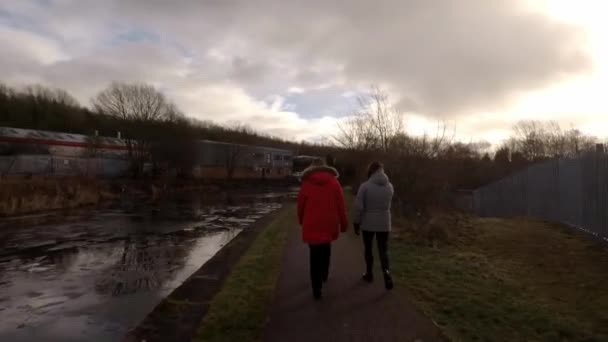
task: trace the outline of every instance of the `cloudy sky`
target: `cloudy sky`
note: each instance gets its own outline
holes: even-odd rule
[[[112,81],[143,82],[154,84],[171,98],[190,116],[224,123],[238,121],[269,133],[287,138],[314,140],[334,133],[337,122],[355,109],[356,97],[375,84],[389,92],[396,106],[408,114],[408,129],[413,133],[432,132],[438,122],[445,122],[456,128],[458,139],[498,141],[505,137],[514,121],[525,118],[552,119],[598,136],[608,136],[608,102],[604,100],[608,81],[608,22],[602,18],[608,11],[608,2],[601,0],[310,0],[306,1],[276,0],[22,0],[0,2],[0,82],[15,86],[38,83],[66,89],[85,105],[100,90]]]

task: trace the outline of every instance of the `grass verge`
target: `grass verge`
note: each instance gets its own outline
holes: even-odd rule
[[[501,219],[469,218],[453,227],[443,227],[448,231],[449,241],[440,246],[421,243],[410,231],[396,227],[391,249],[393,270],[397,283],[408,290],[413,301],[444,330],[451,339],[458,341],[608,341],[608,249],[581,233],[554,224],[524,219]]]
[[[268,308],[278,280],[284,247],[289,229],[294,224],[295,206],[291,205],[263,230],[237,264],[220,291],[212,300],[209,311],[203,320],[193,341],[254,341],[259,339],[266,316]]]

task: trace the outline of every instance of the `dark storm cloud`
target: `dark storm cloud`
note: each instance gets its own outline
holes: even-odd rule
[[[262,56],[267,62],[279,59],[292,62],[295,69],[305,68],[313,63],[339,66],[348,81],[364,84],[375,83],[386,85],[405,98],[401,103],[404,109],[445,116],[467,109],[475,109],[504,105],[513,94],[543,86],[567,74],[585,71],[589,66],[589,60],[580,47],[584,38],[576,29],[525,9],[517,0],[418,0],[336,1],[224,0],[220,1],[179,1],[171,5],[164,1],[128,1],[124,6],[125,15],[135,18],[153,30],[155,24],[195,47],[201,40],[212,43],[208,37],[239,42],[233,45],[240,55]],[[266,81],[263,73],[250,66],[247,71],[248,80]],[[147,23],[147,14],[156,19]]]
[[[110,0],[106,1],[56,0],[42,7],[28,2],[15,2],[10,5],[0,5],[1,10],[37,23],[36,29],[56,38],[57,47],[70,56],[54,64],[34,66],[28,70],[60,84],[68,84],[71,89],[101,84],[108,77],[177,84],[183,87],[173,91],[184,93],[191,85],[206,86],[228,82],[258,99],[277,94],[285,95],[290,87],[299,87],[305,90],[329,87],[349,87],[357,91],[374,83],[384,87],[399,97],[401,109],[449,119],[466,112],[501,109],[514,95],[542,87],[570,74],[584,72],[590,68],[589,58],[579,47],[584,46],[584,38],[578,29],[526,10],[517,0],[339,0],[335,1],[233,0],[175,0]],[[138,36],[154,37],[157,46],[143,53],[134,50],[130,40],[124,46],[103,47],[126,33],[138,31]],[[9,76],[24,70],[18,60],[7,62],[7,54],[0,69]],[[179,68],[188,69],[184,80],[170,82]],[[69,70],[79,70],[77,75]]]

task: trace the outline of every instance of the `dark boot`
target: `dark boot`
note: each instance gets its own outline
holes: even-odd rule
[[[322,285],[324,273],[323,256],[323,245],[310,245],[310,272],[311,282],[313,293],[313,297],[318,301],[322,296]]]
[[[321,300],[322,298],[322,290],[320,289],[313,289],[313,296],[315,300]]]
[[[327,283],[328,279],[330,265],[331,253],[331,244],[327,244],[325,248],[324,247],[323,264],[323,268],[322,281],[323,283]]]
[[[373,276],[372,272],[373,268],[373,255],[372,246],[373,240],[375,233],[367,231],[362,231],[364,246],[364,255],[366,268],[366,272],[362,279],[368,282],[373,282]]]
[[[388,291],[389,290],[393,289],[394,286],[392,278],[389,271],[387,270],[386,269],[383,273],[384,277],[385,287]]]

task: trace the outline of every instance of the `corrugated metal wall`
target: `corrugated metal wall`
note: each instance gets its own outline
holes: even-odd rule
[[[61,176],[80,176],[117,177],[125,175],[129,171],[130,161],[121,159],[99,158],[84,158],[57,156],[46,154],[20,154],[22,155],[0,156],[0,175],[38,175]],[[235,166],[255,170],[263,168],[268,169],[276,169],[291,170],[292,160],[292,151],[265,148],[261,147],[205,142],[198,145],[198,162],[201,167],[226,167],[226,158],[231,153],[235,153],[235,149],[238,149],[238,155],[234,160]]]
[[[227,158],[236,153],[234,160],[237,167],[249,167],[254,168],[258,167],[271,168],[291,168],[292,163],[293,151],[256,146],[231,144],[211,141],[200,141],[198,144],[198,163],[202,166],[225,166]]]
[[[603,148],[598,147],[597,151],[587,153],[578,158],[549,161],[529,167],[525,170],[474,191],[474,211],[481,216],[527,216],[559,222],[578,227],[604,239],[608,239],[608,157]]]
[[[0,156],[0,175],[37,175],[60,176],[84,176],[107,177],[120,177],[127,173],[129,169],[130,164],[127,160],[94,158],[75,158],[59,157],[48,155],[19,155],[15,156]]]

